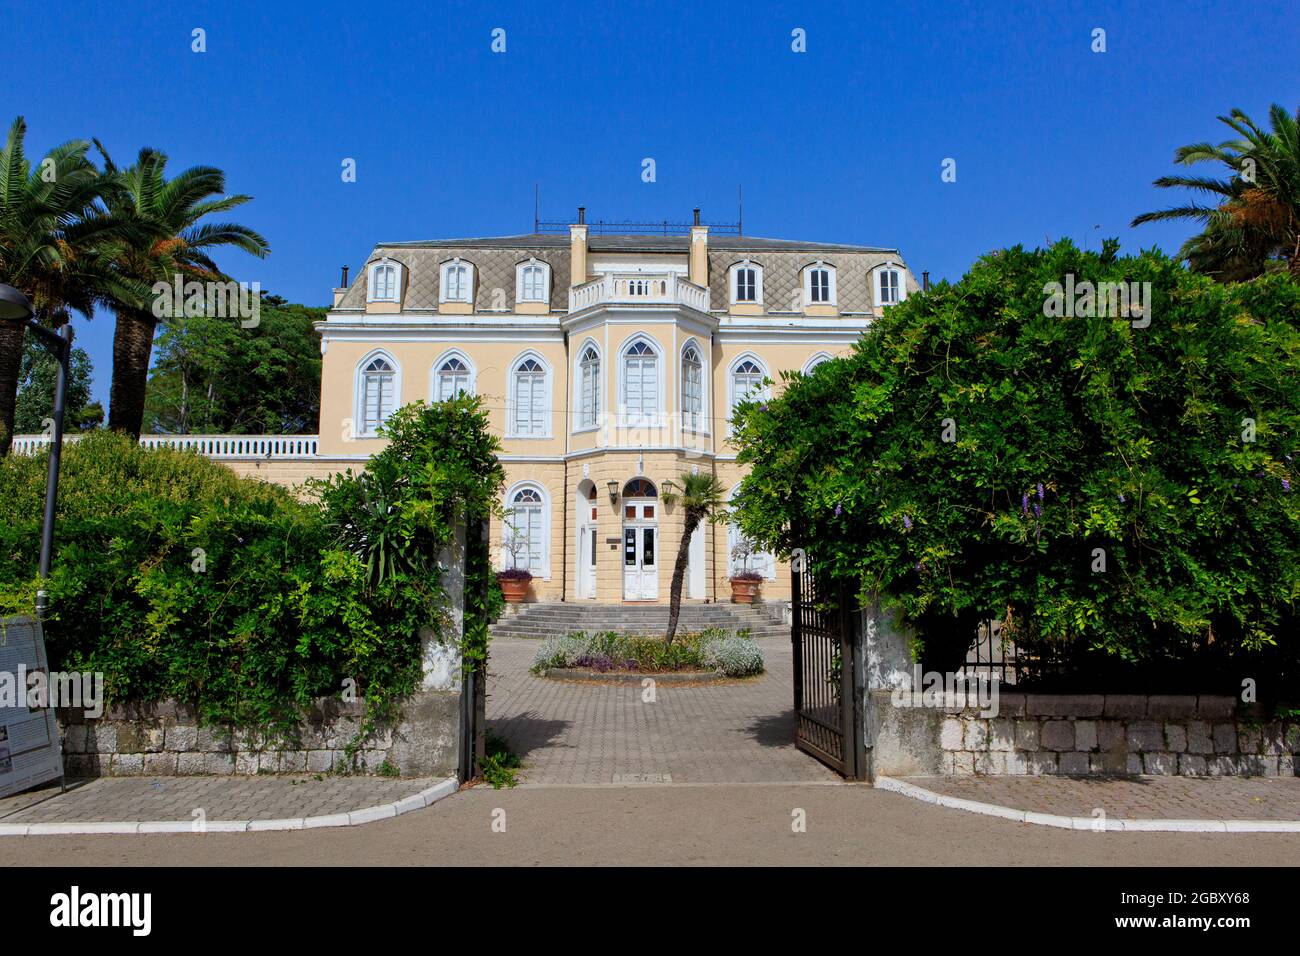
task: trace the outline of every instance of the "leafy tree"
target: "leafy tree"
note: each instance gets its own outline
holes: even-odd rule
[[[24,347],[15,415],[16,434],[43,432],[45,420],[52,418],[58,363],[50,352],[29,336]],[[71,358],[71,374],[66,387],[64,425],[68,430],[98,427],[103,422],[104,412],[101,403],[89,401],[93,369],[89,355],[82,348],[73,348]]]
[[[111,301],[143,303],[146,290],[113,272],[101,251],[104,243],[122,236],[122,222],[104,212],[99,203],[104,184],[97,169],[87,160],[88,141],[70,141],[54,148],[33,165],[25,154],[26,123],[20,116],[12,124],[0,156],[0,281],[22,290],[33,304],[38,321],[54,329],[68,321],[73,310],[92,317],[96,305]],[[24,354],[25,327],[19,322],[0,321],[0,455],[7,454],[13,434],[17,387]]]
[[[680,613],[684,575],[689,559],[689,549],[691,538],[698,527],[717,513],[725,499],[725,490],[713,472],[682,473],[676,482],[664,482],[663,501],[667,507],[680,502],[683,509],[683,530],[670,587],[670,608],[665,642],[671,644],[674,639]]]
[[[816,571],[851,579],[862,597],[896,609],[918,630],[925,665],[947,670],[963,661],[977,621],[998,619],[1020,645],[1125,661],[1214,662],[1275,649],[1295,662],[1300,569],[1300,473],[1300,284],[1280,274],[1237,285],[1220,285],[1153,251],[1126,258],[1080,251],[1066,240],[1045,250],[1010,249],[983,257],[955,286],[944,283],[887,310],[847,358],[824,363],[808,376],[791,373],[781,397],[738,414],[739,460],[751,466],[742,486],[737,518],[744,532],[784,554],[804,547]],[[1047,291],[1071,274],[1076,282],[1149,282],[1148,327],[1133,313],[1051,318]]]
[[[105,167],[103,194],[109,211],[126,224],[125,238],[106,248],[119,275],[151,288],[157,282],[172,283],[178,274],[184,280],[229,282],[210,256],[213,250],[229,246],[263,258],[270,248],[258,233],[241,224],[203,222],[207,217],[240,206],[252,197],[244,195],[225,195],[225,175],[219,168],[194,166],[169,180],[166,174],[167,154],[148,148],[141,149],[135,166],[120,170],[100,145]],[[151,309],[131,300],[114,302],[116,321],[113,349],[113,374],[110,395],[109,428],[138,437],[142,427],[151,353],[158,320]]]
[[[1234,109],[1229,116],[1218,118],[1241,137],[1218,144],[1198,143],[1178,148],[1174,161],[1186,167],[1202,163],[1222,163],[1230,173],[1226,179],[1198,176],[1166,176],[1153,181],[1160,188],[1184,188],[1210,195],[1213,205],[1197,203],[1146,213],[1135,218],[1131,225],[1168,220],[1190,220],[1204,224],[1203,230],[1185,243],[1179,253],[1194,269],[1230,282],[1256,277],[1275,265],[1288,269],[1295,276],[1300,277],[1300,109],[1293,117],[1276,103],[1269,109],[1271,131],[1261,130],[1244,112]]]
[[[291,304],[277,296],[263,294],[258,326],[246,329],[235,319],[203,316],[169,321],[158,338],[157,353],[148,387],[144,424],[146,432],[180,433],[261,433],[296,434],[313,432],[318,428],[321,362],[319,340],[312,323],[323,319],[327,309]]]

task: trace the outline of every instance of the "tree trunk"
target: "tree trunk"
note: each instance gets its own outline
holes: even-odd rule
[[[12,440],[15,421],[17,385],[20,373],[25,331],[25,324],[13,321],[0,321],[0,457],[8,454]]]
[[[666,643],[670,645],[674,639],[680,613],[684,576],[689,557],[689,548],[692,537],[699,524],[699,516],[688,510],[685,516],[684,532],[679,547],[670,588],[670,608],[666,639]]]
[[[139,437],[143,422],[146,391],[156,320],[148,310],[121,309],[116,311],[116,325],[114,334],[112,380],[110,394],[109,429],[123,432],[135,438]]]

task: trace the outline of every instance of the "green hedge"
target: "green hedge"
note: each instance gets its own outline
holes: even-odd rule
[[[926,658],[941,667],[962,660],[976,621],[999,618],[1021,643],[1129,661],[1296,660],[1300,560],[1300,285],[1282,275],[1226,287],[1193,274],[1159,252],[1119,258],[1110,243],[1100,255],[1063,242],[1044,250],[1007,249],[982,258],[960,282],[913,296],[884,313],[846,359],[825,363],[809,376],[794,374],[780,398],[744,407],[736,430],[741,460],[753,469],[741,486],[739,520],[746,533],[783,552],[803,546],[821,569],[853,580],[865,597],[878,594],[920,630]],[[1136,328],[1129,317],[1054,317],[1045,313],[1046,287],[1072,274],[1076,282],[1151,282],[1150,326]],[[1273,675],[1240,669],[1224,677],[1264,679]]]
[[[146,450],[124,437],[99,432],[68,446],[64,453],[46,635],[52,668],[103,671],[109,701],[132,702],[174,698],[197,706],[202,720],[264,726],[288,722],[315,697],[339,694],[347,677],[378,710],[415,687],[419,674],[419,630],[439,623],[429,598],[432,582],[397,574],[371,588],[363,560],[336,545],[329,515],[316,503],[300,501],[284,489],[236,475],[188,451]],[[33,604],[46,466],[46,456],[11,456],[0,462],[0,597],[5,613],[30,613]]]

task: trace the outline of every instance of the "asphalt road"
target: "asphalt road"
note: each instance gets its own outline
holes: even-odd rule
[[[678,785],[655,786],[523,787],[513,790],[470,789],[423,810],[359,827],[296,832],[241,834],[34,837],[0,838],[0,865],[193,865],[636,865],[1018,865],[1247,866],[1294,865],[1300,862],[1300,834],[1077,833],[1011,822],[924,804],[892,793],[844,784]],[[797,810],[803,812],[807,832],[792,832]]]

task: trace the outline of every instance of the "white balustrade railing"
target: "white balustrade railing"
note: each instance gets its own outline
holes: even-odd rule
[[[214,459],[253,458],[262,459],[296,459],[317,456],[318,435],[145,435],[140,438],[140,444],[147,448],[170,448],[193,449],[206,457]],[[49,444],[50,437],[46,435],[16,435],[10,448],[14,454],[34,454]],[[77,434],[64,434],[65,442],[77,441],[81,436]]]
[[[675,273],[607,273],[570,289],[570,311],[575,312],[599,304],[681,304],[703,312],[708,311],[708,290]]]

